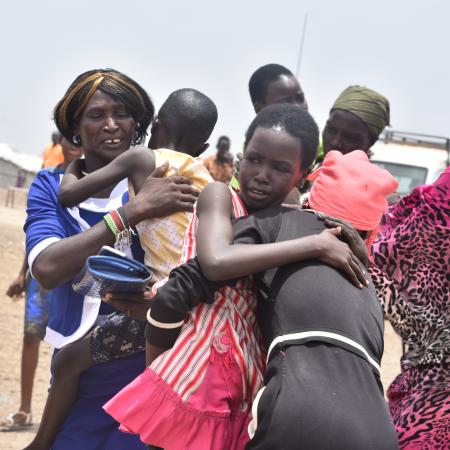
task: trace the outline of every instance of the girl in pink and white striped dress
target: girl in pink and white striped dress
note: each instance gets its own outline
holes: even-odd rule
[[[255,316],[256,301],[254,279],[250,276],[239,280],[234,287],[226,286],[217,291],[213,304],[203,303],[191,311],[182,324],[181,332],[173,347],[154,360],[146,371],[105,406],[106,411],[119,421],[123,431],[138,433],[142,441],[170,449],[220,449],[243,448],[248,439],[246,430],[250,420],[249,415],[253,398],[262,386],[265,366],[265,358]],[[185,237],[180,260],[180,265],[196,255],[196,234],[198,222],[195,212]],[[247,210],[236,192],[232,191],[233,215],[237,218],[247,215]]]
[[[173,288],[171,276],[165,285],[159,287],[148,314],[149,325],[147,331],[160,337],[150,339],[150,343],[165,350],[176,340],[173,346],[155,359],[143,373],[105,405],[106,411],[119,421],[123,431],[139,434],[142,441],[162,447],[166,450],[218,450],[243,449],[249,438],[247,430],[252,402],[263,381],[265,362],[261,339],[256,322],[255,311],[257,302],[253,277],[249,276],[221,289],[194,308],[188,308],[174,300],[168,311],[158,307],[161,294]],[[246,136],[246,152],[240,168],[240,192],[236,193],[220,183],[213,183],[204,189],[191,223],[184,241],[180,264],[185,263],[198,252],[198,258],[207,278],[214,281],[233,279],[304,259],[325,256],[314,252],[306,244],[308,237],[276,244],[246,245],[232,245],[232,227],[230,216],[237,218],[258,210],[281,203],[296,184],[304,177],[315,158],[318,141],[318,128],[309,113],[290,105],[273,105],[261,111],[250,126]],[[328,230],[322,249],[330,245],[347,247]],[[193,288],[187,279],[177,284],[176,295],[190,292]],[[327,253],[328,263],[333,259]],[[240,256],[236,260],[236,249]]]

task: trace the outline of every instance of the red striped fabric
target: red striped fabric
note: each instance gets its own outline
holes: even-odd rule
[[[265,359],[262,349],[262,340],[257,326],[255,314],[256,301],[254,277],[248,277],[239,281],[235,287],[224,287],[215,293],[215,302],[211,305],[203,304],[194,309],[186,319],[179,337],[173,348],[163,354],[152,363],[151,369],[170,385],[175,392],[186,402],[198,390],[206,373],[214,338],[222,335],[228,330],[231,339],[236,361],[242,372],[243,396],[244,402],[242,406],[242,410],[249,411],[255,395],[262,386],[265,366]],[[195,210],[186,233],[180,257],[179,265],[196,255],[196,235],[198,220]],[[245,207],[236,193],[231,189],[234,214],[236,218],[248,215]]]

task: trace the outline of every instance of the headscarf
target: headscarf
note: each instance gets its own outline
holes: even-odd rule
[[[390,121],[390,108],[388,100],[383,96],[377,92],[365,87],[354,85],[344,90],[338,97],[329,113],[337,109],[348,111],[355,115],[363,121],[369,129],[372,139],[372,144],[377,140],[380,134]]]
[[[314,181],[308,201],[313,209],[334,217],[348,221],[358,230],[372,232],[368,241],[375,239],[381,218],[388,205],[386,197],[396,190],[398,183],[388,171],[380,168],[369,161],[368,157],[362,150],[357,150],[344,155],[338,151],[331,151],[326,155],[322,166],[307,178]]]

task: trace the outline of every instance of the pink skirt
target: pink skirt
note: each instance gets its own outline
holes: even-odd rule
[[[208,370],[201,386],[187,402],[183,401],[171,387],[152,370],[148,368],[107,403],[104,408],[113,418],[119,422],[121,431],[138,434],[143,442],[169,450],[243,450],[249,439],[247,429],[250,418],[248,413],[241,410],[242,396],[242,375],[234,359],[230,357],[230,353],[219,353],[212,347]]]

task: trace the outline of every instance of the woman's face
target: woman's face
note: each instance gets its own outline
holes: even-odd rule
[[[365,123],[357,116],[347,111],[341,110],[333,110],[329,117],[322,134],[323,146],[325,154],[332,150],[336,150],[344,154],[348,153],[355,150],[361,150],[367,153],[370,150],[371,138],[369,130]]]
[[[87,158],[93,158],[102,163],[106,164],[110,162],[116,157],[130,147],[135,132],[136,124],[128,109],[120,102],[99,90],[97,90],[91,98],[82,113],[78,124],[75,131],[80,136],[82,145]]]
[[[254,133],[245,150],[240,166],[239,174],[240,194],[244,203],[249,210],[257,210],[281,203],[293,188],[306,173],[301,167],[301,145],[300,141],[283,130],[273,129],[257,128]]]

